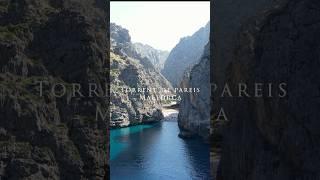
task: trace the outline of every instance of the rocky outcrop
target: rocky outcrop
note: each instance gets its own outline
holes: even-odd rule
[[[136,52],[141,55],[142,58],[146,58],[149,59],[157,71],[158,70],[159,72],[163,69],[164,65],[165,62],[169,54],[169,52],[168,51],[158,50],[148,45],[140,43],[134,43],[133,46]]]
[[[88,82],[97,84],[97,91],[102,92],[108,79],[107,63],[108,55],[106,51],[108,46],[106,32],[107,4],[100,0],[80,1],[67,0],[63,1],[39,0],[7,1],[0,0],[0,9],[0,99],[0,179],[108,179],[108,159],[109,155],[108,142],[108,119],[96,119],[96,105],[107,110],[108,106],[107,97],[103,96],[88,98]],[[83,88],[79,91],[84,97],[73,97],[70,88],[73,82],[78,84]],[[51,88],[57,83],[61,84],[57,89],[59,97],[53,94]],[[39,94],[40,88],[39,81],[43,81],[43,87],[42,95]],[[66,87],[65,92],[61,88],[62,86]]]
[[[214,105],[218,108],[223,106],[228,115],[229,122],[222,128],[223,134],[221,158],[217,173],[217,180],[265,180],[269,179],[278,180],[315,180],[320,178],[320,151],[319,130],[320,126],[318,108],[320,103],[319,98],[319,56],[320,38],[319,33],[320,5],[319,1],[312,0],[274,1],[253,1],[248,0],[241,2],[241,7],[236,3],[229,3],[232,1],[220,1],[215,3],[215,27],[219,27],[214,31],[215,43],[213,59],[214,63],[214,80],[220,84],[227,82],[232,87],[240,82],[245,83],[251,88],[255,82],[276,84],[283,82],[287,84],[287,95],[284,99],[276,96],[269,98],[265,97],[259,98],[221,98],[216,93],[214,97]]]
[[[203,53],[204,47],[209,41],[210,23],[206,23],[208,24],[204,27],[203,27],[196,32],[191,36],[181,38],[179,43],[172,49],[167,59],[161,72],[171,83],[173,87],[178,87],[180,83],[183,78],[185,70],[186,70],[196,64]]]
[[[111,30],[116,29],[118,30],[111,33],[111,39],[112,43],[111,52],[111,109],[111,119],[110,123],[111,127],[121,127],[143,123],[153,122],[161,120],[163,117],[161,110],[161,104],[165,102],[166,99],[162,98],[163,96],[170,95],[172,91],[172,88],[170,84],[154,67],[150,60],[140,54],[136,51],[135,46],[131,43],[129,34],[127,30],[115,24],[111,24]],[[118,42],[116,38],[123,39],[127,39],[125,41]],[[147,89],[157,89],[154,91],[147,91]],[[145,91],[138,92],[139,88],[141,90],[145,89]],[[171,90],[168,92],[164,92],[161,90]],[[130,89],[136,91],[136,92],[129,91]]]
[[[207,140],[209,139],[210,127],[210,107],[210,89],[210,57],[209,44],[207,44],[205,48],[204,52],[198,64],[195,65],[190,71],[186,71],[184,78],[181,83],[180,88],[199,88],[200,92],[186,93],[181,94],[182,99],[179,105],[178,123],[180,130],[179,137],[191,137],[197,134]]]
[[[110,23],[110,34],[111,40],[110,38],[111,44],[111,48],[117,46],[122,46],[126,44],[131,42],[131,38],[128,30],[119,26],[114,23]]]

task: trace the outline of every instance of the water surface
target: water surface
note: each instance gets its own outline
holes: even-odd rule
[[[210,166],[209,157],[209,145],[203,143],[201,139],[183,140],[177,136],[179,131],[178,126],[176,121],[166,121],[151,125],[141,125],[118,129],[111,130],[110,137],[111,147],[110,156],[111,179],[114,180],[168,180],[205,180],[209,179],[209,173]]]

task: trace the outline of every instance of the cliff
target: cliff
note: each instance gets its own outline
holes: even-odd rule
[[[169,54],[169,52],[167,51],[159,50],[152,47],[148,45],[140,43],[134,43],[133,45],[136,52],[141,55],[141,56],[146,58],[149,59],[157,71],[161,72],[162,68],[163,70],[164,64]]]
[[[108,52],[108,39],[106,35],[106,19],[108,15],[107,4],[100,0],[80,1],[67,0],[63,1],[39,0],[32,0],[10,1],[0,0],[0,7],[0,95],[0,179],[108,179],[108,160],[109,154],[108,141],[108,124],[107,119],[96,119],[96,106],[107,109],[108,102],[106,97],[99,97],[89,98],[87,88],[89,82],[97,85],[97,89],[100,93],[108,80]],[[73,98],[70,89],[72,83],[77,83],[84,88],[79,91],[86,97]],[[55,96],[50,88],[57,83],[61,84],[56,90],[61,97]],[[39,94],[39,81],[43,81],[43,96]],[[62,87],[67,87],[64,94]]]
[[[209,41],[210,23],[207,23],[207,25],[201,28],[191,36],[181,38],[179,43],[172,49],[167,59],[161,72],[172,85],[174,87],[179,87],[180,83],[183,78],[185,70],[197,64],[199,59],[203,53],[204,47]]]
[[[277,84],[283,82],[287,84],[287,94],[285,98],[274,97],[270,98],[236,98],[228,99],[220,97],[216,92],[213,97],[214,107],[218,108],[223,107],[228,114],[229,121],[218,128],[222,135],[222,140],[214,143],[221,145],[221,158],[217,170],[217,180],[265,180],[269,179],[278,180],[314,180],[320,178],[320,155],[319,132],[320,124],[318,120],[319,114],[318,108],[319,104],[319,67],[320,27],[319,23],[320,15],[319,11],[320,5],[319,1],[307,0],[295,1],[266,1],[262,0],[256,1],[245,0],[238,4],[227,1],[215,1],[215,18],[214,27],[218,28],[214,31],[215,43],[213,58],[214,62],[213,77],[215,82],[219,84],[228,83],[231,87],[241,82],[251,87],[257,82]]]
[[[172,94],[172,88],[170,84],[151,63],[150,59],[140,54],[140,51],[136,51],[136,46],[132,44],[130,36],[127,30],[113,23],[111,25],[111,40],[112,44],[111,51],[111,121],[110,123],[111,127],[121,127],[143,123],[160,121],[163,117],[161,110],[161,104],[165,103],[166,99],[160,99],[159,97]],[[131,92],[122,91],[130,89],[137,91],[140,89],[146,89],[155,88],[157,91]],[[162,92],[162,89],[170,90],[171,92]]]
[[[183,79],[180,85],[181,88],[199,88],[201,92],[187,93],[182,93],[182,99],[179,105],[178,123],[180,130],[179,137],[191,137],[195,135],[199,135],[208,141],[210,130],[210,107],[210,89],[210,57],[209,44],[207,44],[198,64],[192,67],[191,71],[186,71]]]

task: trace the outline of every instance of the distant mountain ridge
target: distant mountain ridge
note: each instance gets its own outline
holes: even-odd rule
[[[127,47],[127,53],[130,48],[130,51],[135,53],[137,56],[141,56],[142,58],[146,58],[152,63],[156,70],[160,71],[164,68],[164,64],[169,54],[169,52],[167,51],[159,50],[149,45],[138,42],[134,43],[131,42],[131,37],[128,30],[114,23],[111,23],[110,29],[111,33],[110,32],[111,40],[111,48],[116,47],[120,45],[123,47],[125,46]]]
[[[183,78],[184,73],[188,68],[190,68],[197,63],[203,53],[204,47],[209,41],[210,23],[208,22],[205,26],[201,28],[191,36],[181,38],[179,43],[172,49],[166,61],[165,62],[164,67],[161,72],[171,83],[174,87],[178,87],[180,83]]]

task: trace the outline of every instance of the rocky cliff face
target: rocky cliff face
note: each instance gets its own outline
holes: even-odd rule
[[[106,97],[99,97],[89,98],[87,91],[89,82],[97,85],[97,90],[101,92],[108,78],[107,68],[108,48],[106,33],[107,4],[100,0],[80,1],[67,0],[63,1],[39,0],[8,1],[0,0],[0,9],[0,98],[0,179],[108,179],[108,159],[109,155],[108,142],[108,124],[107,119],[95,119],[96,106],[107,109],[108,101]],[[86,97],[73,98],[70,90],[71,82],[79,83],[82,88],[80,92]],[[67,87],[61,97],[54,96],[51,90],[51,86],[58,83],[62,84],[57,89],[59,96],[62,91],[61,86]],[[39,81],[43,81],[43,96],[39,94]]]
[[[165,102],[159,98],[164,95],[169,95],[169,92],[164,92],[158,91],[163,88],[167,90],[172,90],[170,83],[156,70],[150,60],[140,54],[130,40],[130,36],[127,30],[115,24],[111,24],[111,39],[112,43],[111,52],[111,89],[112,87],[111,96],[111,120],[110,125],[113,127],[120,127],[142,123],[152,122],[161,120],[163,117],[161,110],[161,104]],[[155,88],[157,91],[133,92],[134,93],[124,91],[124,89],[133,89],[137,91],[144,88]]]
[[[209,136],[210,124],[210,108],[210,57],[209,44],[207,44],[205,48],[204,52],[198,64],[193,67],[190,72],[186,71],[184,78],[181,83],[180,88],[199,88],[201,92],[187,93],[182,93],[182,99],[179,105],[178,123],[180,130],[179,137],[189,137],[195,135],[199,135],[208,140]]]
[[[162,73],[171,83],[173,87],[178,87],[183,77],[184,73],[186,69],[190,68],[197,63],[203,52],[205,45],[209,42],[210,22],[206,26],[200,29],[191,36],[182,38],[178,44],[172,49],[165,63],[163,68]]]
[[[214,106],[219,107],[223,106],[228,114],[229,122],[225,124],[223,128],[222,152],[217,174],[217,180],[288,180],[292,179],[301,180],[315,180],[320,178],[320,149],[319,132],[320,124],[318,120],[319,114],[318,108],[320,104],[319,97],[319,56],[320,38],[319,33],[320,5],[319,1],[309,0],[295,1],[252,1],[248,0],[243,2],[241,8],[234,10],[239,5],[230,3],[232,1],[217,1],[214,12],[216,19],[214,27],[220,27],[214,31],[215,43],[214,59],[215,65],[214,70],[214,80],[219,83],[227,82],[232,86],[240,82],[244,82],[250,87],[255,82],[269,82],[275,84],[282,82],[287,83],[288,95],[284,98],[275,97],[271,98],[235,98],[231,100],[221,99],[218,95],[214,95]],[[228,18],[236,17],[237,23],[224,20]]]
[[[164,51],[155,49],[152,47],[148,45],[140,43],[134,43],[133,46],[136,52],[141,55],[141,56],[146,58],[149,59],[157,71],[158,70],[159,72],[163,69],[164,65],[165,62],[169,54],[169,52],[168,51]]]

